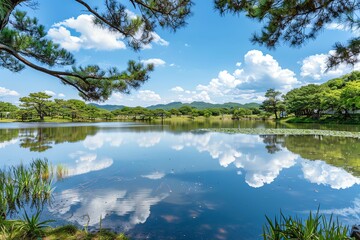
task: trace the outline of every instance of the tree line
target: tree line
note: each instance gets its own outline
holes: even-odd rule
[[[360,71],[354,71],[341,77],[332,79],[320,85],[310,84],[294,89],[282,96],[280,92],[270,88],[265,94],[266,100],[262,103],[261,108],[267,112],[274,114],[276,119],[286,115],[293,114],[297,117],[301,117],[303,116],[316,119],[320,119],[324,115],[331,115],[339,118],[348,119],[360,112]]]
[[[173,116],[187,116],[191,118],[202,116],[206,118],[213,116],[231,115],[231,118],[238,119],[255,115],[266,114],[257,108],[215,108],[199,109],[189,106],[183,106],[179,108],[173,108],[169,110],[159,109],[149,109],[142,107],[124,107],[111,111],[88,104],[81,100],[73,99],[68,100],[60,99],[51,99],[51,96],[43,92],[38,92],[36,93],[30,93],[28,96],[19,98],[20,103],[19,107],[7,102],[0,102],[0,118],[13,119],[17,119],[23,121],[39,120],[44,121],[46,117],[53,119],[61,119],[75,121],[114,120],[143,120],[162,119],[169,118]]]

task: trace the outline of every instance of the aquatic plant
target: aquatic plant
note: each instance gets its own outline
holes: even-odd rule
[[[53,190],[52,183],[52,169],[46,160],[37,159],[32,162],[29,167],[22,164],[18,166],[13,166],[4,170],[0,170],[0,215],[2,219],[6,219],[7,215],[17,213],[27,204],[38,209],[40,209],[46,201],[50,200],[51,194]]]
[[[267,222],[263,227],[263,239],[266,240],[301,239],[304,240],[318,240],[337,239],[342,240],[351,239],[353,238],[348,237],[349,232],[349,228],[347,226],[343,226],[338,220],[339,219],[334,220],[332,214],[329,219],[324,215],[320,214],[318,209],[314,215],[310,210],[309,216],[304,220],[298,217],[286,216],[281,212],[279,218],[275,217],[273,221],[265,215]]]
[[[329,136],[341,137],[360,138],[360,132],[340,131],[329,130],[307,129],[294,129],[274,128],[212,128],[208,129],[201,129],[196,131],[219,132],[233,134],[237,133],[241,134],[260,135],[308,135]]]
[[[25,212],[23,217],[23,221],[19,221],[15,224],[16,228],[19,233],[18,236],[21,235],[21,238],[26,239],[39,239],[37,238],[42,237],[46,234],[44,230],[47,226],[48,227],[47,223],[53,222],[53,220],[40,221],[40,217],[41,211],[37,211],[35,214],[30,217],[28,215],[26,211]]]

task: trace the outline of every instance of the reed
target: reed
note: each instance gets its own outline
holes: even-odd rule
[[[319,213],[319,208],[316,213],[313,214],[311,211],[308,217],[304,220],[298,217],[286,216],[280,211],[280,218],[276,217],[272,220],[266,216],[267,223],[263,227],[263,240],[279,240],[292,239],[313,240],[342,239],[340,240],[353,239],[348,236],[349,232],[349,228],[341,224],[338,219],[334,220],[332,214],[329,219],[324,215]]]

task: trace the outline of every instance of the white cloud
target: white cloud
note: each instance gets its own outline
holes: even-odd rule
[[[245,54],[243,65],[239,61],[235,64],[237,68],[232,74],[227,70],[220,71],[217,77],[212,79],[207,85],[200,84],[196,88],[197,91],[204,91],[212,98],[221,97],[221,99],[229,98],[228,100],[236,99],[248,102],[249,101],[255,101],[259,102],[263,100],[263,96],[266,90],[270,88],[274,88],[284,92],[286,92],[291,89],[299,83],[295,76],[294,72],[288,69],[283,69],[275,59],[270,54],[265,54],[258,50],[251,50]],[[250,91],[252,92],[245,95],[241,91]],[[202,96],[206,96],[203,92]]]
[[[198,93],[195,91],[186,91],[187,94],[191,94],[191,96],[187,96],[179,95],[179,100],[183,102],[203,101],[206,102],[213,102],[210,97],[208,92],[206,91],[202,91],[199,93]]]
[[[0,87],[0,97],[9,96],[19,96],[19,93],[13,90],[8,89],[3,87]]]
[[[326,71],[327,69],[327,62],[328,54],[333,54],[333,51],[329,51],[329,53],[327,54],[317,54],[309,56],[302,60],[301,73],[300,75],[303,77],[311,78],[316,81],[319,82],[322,80],[326,80],[340,76],[350,72],[354,70],[360,70],[360,65],[359,63],[352,67],[345,64],[340,64],[337,68]]]
[[[48,95],[53,96],[57,95],[56,94],[56,93],[50,90],[44,90],[43,92]]]
[[[326,29],[331,30],[337,30],[350,32],[355,35],[358,36],[360,35],[360,28],[353,27],[353,28],[350,27],[340,23],[330,23],[325,26]]]
[[[161,38],[157,33],[153,32],[152,31],[153,42],[159,45],[164,46],[168,46],[169,44],[169,42]]]
[[[122,49],[126,48],[125,44],[122,40],[123,38],[122,34],[110,32],[110,31],[94,24],[94,16],[86,14],[82,14],[76,18],[72,17],[62,22],[54,24],[48,32],[48,36],[56,43],[60,44],[64,48],[70,51],[76,51],[82,48],[86,49],[107,50]],[[75,30],[80,36],[72,36],[70,31],[67,28]]]
[[[152,64],[156,67],[159,66],[163,66],[167,63],[163,60],[158,58],[152,58],[150,59],[142,60],[141,62],[146,65]]]
[[[302,170],[304,174],[304,178],[309,180],[312,183],[327,185],[334,189],[344,189],[349,188],[355,184],[360,184],[360,179],[345,171],[344,169],[332,166],[322,161],[304,161],[302,164]]]
[[[174,87],[170,90],[172,91],[177,92],[183,92],[184,90],[182,87],[178,86]]]
[[[157,102],[161,101],[161,96],[153,91],[149,90],[140,90],[137,95],[137,98],[145,102]]]
[[[61,93],[60,94],[59,92],[58,97],[63,98],[65,97],[65,94]]]

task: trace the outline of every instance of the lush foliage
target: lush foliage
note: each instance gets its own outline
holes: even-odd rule
[[[114,91],[128,93],[131,89],[138,88],[149,79],[149,72],[153,71],[153,65],[144,65],[132,60],[128,61],[128,67],[122,71],[114,67],[105,70],[96,65],[81,66],[75,65],[74,56],[47,38],[45,27],[39,23],[37,19],[28,16],[26,12],[16,9],[20,7],[34,7],[35,3],[30,0],[2,0],[0,4],[0,67],[5,68],[13,72],[18,72],[28,67],[47,74],[59,79],[62,83],[72,86],[78,90],[81,97],[87,100],[105,101]],[[282,41],[292,46],[301,46],[309,39],[315,39],[320,31],[330,23],[340,24],[349,29],[358,29],[360,20],[357,13],[360,9],[360,3],[356,0],[338,0],[316,1],[311,0],[299,1],[267,0],[215,0],[215,8],[219,10],[221,14],[228,13],[238,14],[244,12],[250,18],[264,22],[264,26],[260,34],[254,34],[253,41],[272,48]],[[127,5],[118,0],[106,0],[103,8],[89,5],[85,0],[73,0],[93,15],[95,24],[114,32],[120,33],[131,48],[138,50],[152,41],[154,37],[153,32],[157,26],[170,29],[174,31],[186,25],[186,20],[191,14],[190,8],[194,3],[190,0],[129,0]],[[344,62],[353,65],[359,61],[360,45],[360,37],[355,36],[345,44],[335,43],[335,53],[330,56],[328,66],[332,67]],[[136,18],[132,18],[127,11],[130,6],[139,14]],[[51,70],[55,67],[72,66],[70,71]],[[102,13],[99,9],[105,9]]]
[[[351,122],[358,122],[360,118],[358,118],[360,107],[360,71],[355,71],[341,77],[330,80],[320,85],[310,84],[291,90],[280,98],[280,92],[270,89],[265,94],[266,99],[262,104],[260,108],[265,110],[267,112],[275,115],[277,119],[279,112],[281,116],[293,114],[297,117],[305,117],[319,120],[324,115],[332,116],[328,121],[337,120],[348,121],[350,118],[355,120]],[[304,120],[297,118],[301,122]]]
[[[255,19],[264,23],[260,33],[253,35],[252,41],[273,49],[282,42],[286,43],[294,47],[303,46],[309,39],[315,39],[320,32],[330,24],[337,24],[349,29],[360,29],[360,21],[358,13],[360,9],[360,2],[357,0],[336,0],[316,1],[312,0],[296,1],[272,0],[215,0],[216,8],[223,14],[229,12],[235,14],[243,12],[250,18]],[[346,44],[336,43],[334,47],[335,51],[329,58],[328,67],[333,67],[342,62],[353,65],[359,61],[360,47],[360,36],[354,36]]]
[[[256,108],[257,104],[243,105],[238,104],[218,105],[224,107],[217,107],[203,108],[199,109],[190,105],[182,104],[177,108],[172,108],[167,110],[160,108],[128,107],[120,106],[116,109],[111,111],[104,109],[101,105],[91,104],[87,104],[83,101],[74,99],[67,100],[59,99],[52,100],[50,95],[42,92],[30,93],[29,96],[20,98],[19,101],[22,103],[19,108],[9,103],[0,102],[0,107],[4,105],[4,115],[7,118],[17,118],[23,121],[27,121],[38,120],[43,121],[45,117],[49,117],[50,119],[78,121],[111,120],[118,120],[122,119],[135,120],[145,120],[169,118],[172,116],[187,116],[191,118],[202,116],[207,118],[213,116],[221,116],[225,114],[231,115],[235,119],[240,119],[255,114],[261,114],[260,110]],[[237,106],[255,106],[251,108],[240,108]],[[115,105],[110,107],[114,109]],[[201,106],[206,105],[204,102]]]
[[[360,110],[360,71],[353,71],[355,72],[328,81],[320,85],[311,84],[289,91],[284,97],[287,113],[293,113],[297,116],[303,116],[320,118],[322,114],[328,113],[337,115],[343,118],[350,118],[352,114],[359,110]]]
[[[146,65],[130,60],[127,69],[121,71],[114,67],[104,70],[97,65],[77,66],[73,55],[47,38],[45,27],[39,23],[37,19],[29,17],[26,12],[20,11],[18,7],[34,7],[34,2],[30,0],[2,0],[0,4],[0,66],[14,72],[18,72],[27,67],[43,72],[59,79],[63,83],[75,87],[84,99],[101,101],[107,99],[113,91],[127,93],[133,88],[138,88],[141,84],[149,79],[149,74],[153,69],[153,65]],[[81,0],[74,0],[94,17],[94,23],[113,32],[121,33],[125,40],[132,49],[138,50],[153,40],[153,32],[157,25],[174,30],[184,26],[186,18],[190,15],[190,8],[192,4],[189,0],[179,0],[175,1],[169,0],[154,1],[144,0],[129,0],[130,5],[141,14],[135,18],[130,17],[125,6],[121,1],[111,0],[105,2],[105,12],[100,12],[98,7],[92,6]],[[61,71],[51,70],[55,66],[73,66],[67,71]]]
[[[298,239],[309,240],[316,240],[339,239],[352,239],[348,237],[349,231],[348,226],[343,226],[338,220],[334,220],[332,216],[328,219],[323,215],[319,214],[318,210],[314,215],[311,211],[307,219],[303,220],[297,217],[286,216],[282,213],[280,213],[280,217],[272,220],[266,216],[267,224],[263,228],[263,239],[266,240]]]

